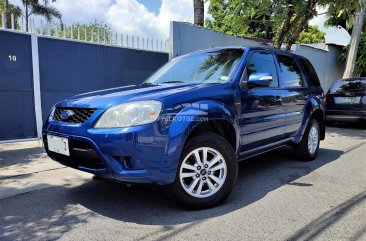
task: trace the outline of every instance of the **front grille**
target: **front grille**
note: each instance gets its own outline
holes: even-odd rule
[[[87,108],[65,108],[57,107],[55,111],[53,117],[54,120],[63,122],[74,123],[85,123],[91,116],[96,110],[97,109]],[[66,110],[72,111],[73,115],[66,119],[62,119],[61,115],[64,111],[68,111]]]

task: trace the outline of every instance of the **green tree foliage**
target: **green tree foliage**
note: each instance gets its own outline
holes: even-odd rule
[[[212,16],[213,19],[206,19],[206,27],[217,31],[232,35],[243,37],[254,37],[270,39],[274,37],[274,20],[271,16],[273,12],[270,0],[257,1],[253,0],[244,1],[238,0],[210,0],[209,12]]]
[[[37,29],[38,32],[42,32],[43,34],[53,36],[60,37],[64,36],[69,39],[73,39],[77,40],[77,39],[89,41],[94,42],[98,42],[98,32],[99,34],[99,42],[103,42],[110,43],[111,40],[114,44],[114,36],[111,36],[111,29],[109,26],[102,22],[95,20],[94,23],[84,24],[77,23],[70,26],[61,25],[57,24],[51,24],[50,26],[47,24],[40,27],[42,28]]]
[[[353,22],[353,18],[356,13],[360,11],[362,6],[365,5],[365,0],[354,0],[342,1],[338,0],[336,1],[330,1],[330,2],[327,6],[328,8],[326,12],[327,16],[327,19],[325,23],[326,26],[330,26],[341,27],[345,29],[351,34]],[[365,25],[364,30],[366,30],[366,22]]]
[[[276,47],[280,48],[282,44],[286,44],[286,49],[289,50],[292,44],[298,42],[302,32],[306,30],[309,22],[313,17],[317,16],[319,7],[329,9],[329,15],[335,14],[346,19],[352,17],[352,14],[360,9],[365,0],[353,0],[348,4],[351,1],[338,0],[305,0],[301,1],[295,0],[210,0],[209,12],[212,16],[213,20],[206,20],[207,27],[214,30],[237,36],[245,36],[272,39]]]
[[[96,19],[94,23],[84,24],[77,23],[66,29],[66,37],[69,38],[77,39],[78,37],[78,32],[80,32],[80,39],[94,42],[98,42],[98,32],[99,34],[99,42],[105,42],[109,43],[110,40],[113,39],[111,35],[111,28],[102,22],[98,22]],[[72,37],[71,35],[71,28],[73,31]],[[59,30],[62,31],[64,30]]]
[[[308,44],[315,43],[324,43],[325,41],[325,33],[320,30],[318,26],[314,25],[316,26],[309,26],[302,32],[301,33],[298,40],[297,39],[296,43]]]
[[[361,35],[360,42],[357,54],[357,59],[355,65],[355,71],[357,75],[362,76],[366,76],[366,34],[364,31]],[[349,46],[346,46],[343,50],[343,51],[339,58],[342,62],[346,62],[348,50]]]

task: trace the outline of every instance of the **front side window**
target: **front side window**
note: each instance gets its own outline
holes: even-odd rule
[[[270,52],[255,52],[250,58],[246,66],[246,77],[244,78],[250,78],[248,77],[252,74],[259,73],[268,73],[272,75],[272,81],[270,87],[278,87],[278,81],[276,68],[273,56]]]
[[[305,86],[301,71],[299,67],[293,58],[289,56],[279,54],[278,57],[280,66],[282,73],[282,77],[284,81],[285,85],[285,87],[301,87]]]
[[[226,83],[232,78],[238,66],[244,51],[243,49],[226,49],[212,52],[204,52],[196,53],[176,58],[169,62],[153,75],[142,84],[182,83]]]

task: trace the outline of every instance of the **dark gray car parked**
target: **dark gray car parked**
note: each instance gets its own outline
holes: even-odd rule
[[[351,78],[338,80],[333,83],[324,99],[324,104],[326,107],[326,119],[328,124],[331,125],[336,121],[359,121],[361,120],[366,121],[366,77],[359,77],[357,78]]]

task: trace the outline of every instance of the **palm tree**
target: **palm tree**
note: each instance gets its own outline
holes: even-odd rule
[[[10,29],[11,27],[11,14],[15,15],[14,16],[14,22],[15,28],[18,24],[18,19],[21,15],[21,10],[18,6],[11,4],[10,5],[8,0],[4,0],[4,2],[1,2],[0,7],[0,12],[2,12],[3,11],[5,15],[6,27]]]
[[[56,8],[49,6],[48,7],[49,0],[43,0],[43,3],[40,3],[40,0],[22,0],[23,5],[25,9],[26,29],[27,32],[28,30],[28,22],[29,18],[32,14],[36,15],[40,15],[46,18],[47,21],[51,21],[53,17],[57,18],[61,20],[62,15],[61,14]],[[52,0],[53,3],[57,0]]]
[[[194,12],[194,24],[200,26],[204,27],[204,0],[193,0]]]

